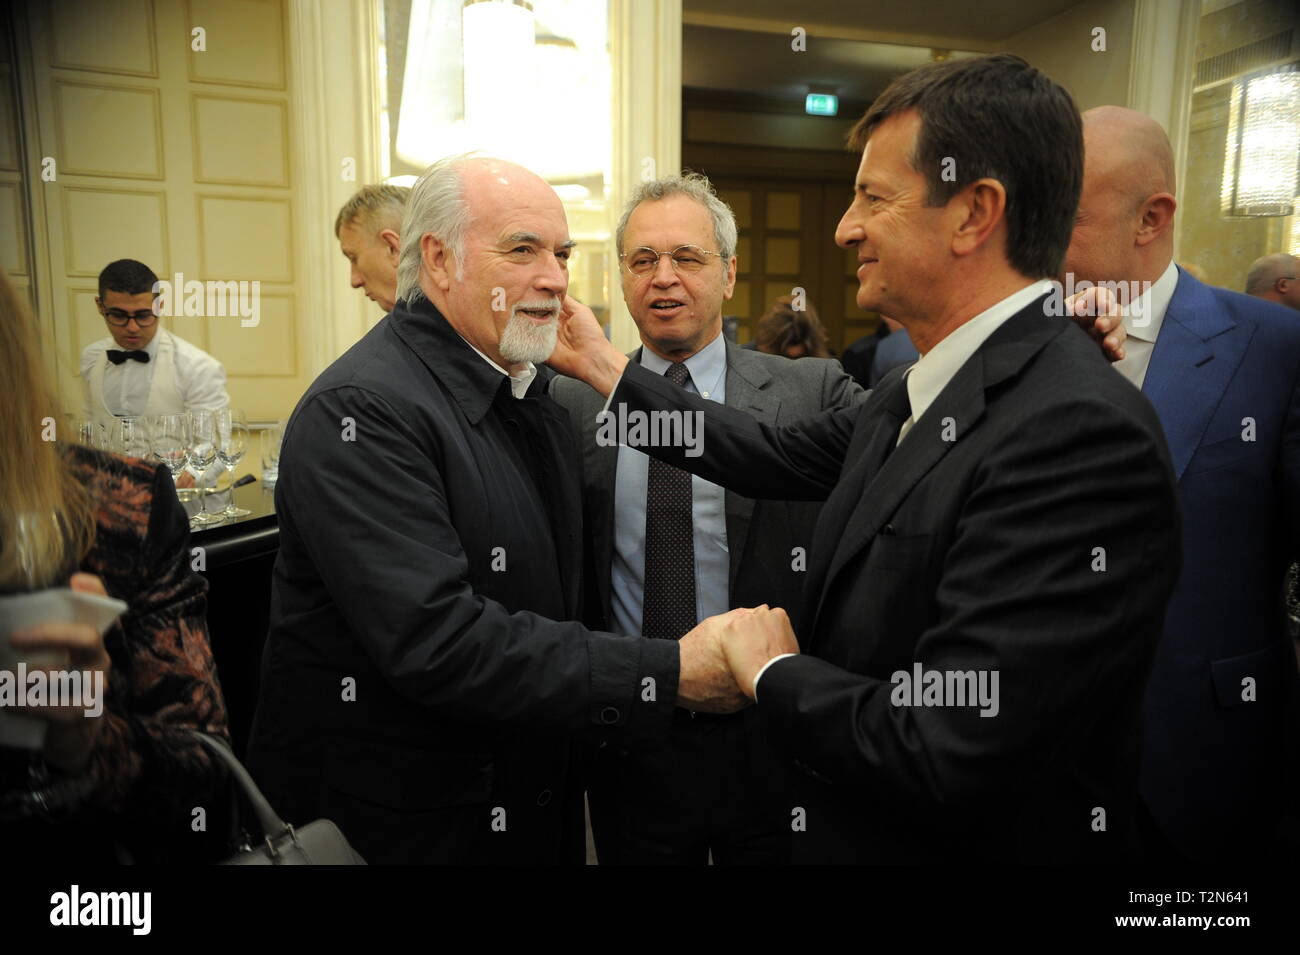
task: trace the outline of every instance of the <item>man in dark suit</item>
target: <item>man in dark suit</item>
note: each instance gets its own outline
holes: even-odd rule
[[[756,696],[760,718],[776,747],[799,762],[798,801],[791,811],[797,862],[1081,861],[1125,858],[1133,853],[1140,701],[1178,565],[1178,514],[1171,466],[1158,419],[1147,400],[1115,375],[1084,334],[1061,318],[1060,290],[1041,280],[1059,274],[1081,184],[1081,122],[1068,93],[1015,56],[999,55],[930,64],[897,80],[876,100],[854,133],[863,152],[854,202],[839,225],[837,241],[860,255],[858,305],[898,317],[923,356],[913,367],[889,375],[865,403],[778,428],[686,393],[624,358],[605,341],[590,311],[568,299],[553,367],[591,383],[620,415],[694,412],[704,417],[702,456],[677,447],[648,446],[650,454],[749,496],[826,498],[810,547],[800,646],[773,615],[724,637],[724,648],[741,689]],[[1142,582],[1117,590],[1114,580]]]
[[[666,734],[675,703],[723,711],[743,703],[719,654],[726,621],[706,621],[676,642],[630,639],[564,622],[579,617],[582,527],[577,460],[566,413],[545,395],[550,372],[536,367],[553,348],[571,245],[562,205],[544,180],[509,162],[458,157],[434,164],[414,186],[403,225],[396,309],[315,381],[287,425],[276,502],[281,534],[260,700],[251,749],[252,768],[273,803],[293,823],[330,817],[369,862],[542,863],[582,860],[581,791],[571,778],[570,737],[583,732],[628,740]]]
[[[1270,852],[1283,808],[1287,695],[1295,692],[1296,662],[1286,628],[1283,580],[1300,542],[1300,324],[1287,308],[1200,282],[1173,264],[1175,188],[1172,151],[1162,127],[1141,112],[1103,106],[1084,114],[1085,176],[1078,221],[1064,265],[1076,281],[1117,282],[1127,296],[1128,356],[1115,367],[1147,396],[1160,416],[1177,476],[1184,532],[1182,574],[1172,597],[1145,702],[1141,790],[1146,813],[1145,843],[1152,859],[1244,860]]]
[[[808,549],[819,506],[811,502],[755,501],[683,472],[675,514],[646,503],[659,493],[649,477],[661,468],[638,450],[600,443],[598,417],[605,399],[582,382],[557,376],[552,395],[571,412],[583,450],[585,521],[592,543],[598,611],[593,627],[649,636],[655,626],[656,563],[691,567],[681,627],[730,608],[763,605],[794,607],[800,602]],[[733,215],[704,176],[693,174],[643,182],[628,204],[617,229],[624,297],[644,344],[629,357],[658,375],[684,365],[684,388],[778,426],[825,409],[856,405],[866,396],[834,360],[809,358],[796,361],[735,347],[722,336],[722,308],[735,286],[737,228]],[[754,711],[716,716],[677,709],[671,734],[662,740],[608,746],[595,753],[589,790],[593,832],[601,864],[727,864],[785,864],[790,860],[791,804],[784,767],[764,740]],[[679,552],[657,546],[647,511],[660,527],[677,520]]]

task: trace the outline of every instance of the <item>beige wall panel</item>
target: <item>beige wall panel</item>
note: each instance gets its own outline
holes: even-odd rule
[[[0,266],[11,275],[28,273],[29,268],[21,191],[23,187],[22,182],[0,182]]]
[[[747,190],[717,190],[719,196],[732,210],[737,222],[738,229],[749,228],[752,224],[752,193]]]
[[[736,246],[737,264],[737,273],[745,273],[749,272],[752,266],[751,249],[751,237],[738,237]]]
[[[724,306],[723,313],[747,317],[751,317],[750,298],[750,282],[746,280],[736,280],[733,296],[728,305]]]
[[[162,121],[158,90],[148,88],[133,88],[55,81],[53,101],[59,153],[57,157],[59,172],[65,174],[158,180],[164,177],[161,129]]]
[[[781,229],[798,230],[801,225],[800,211],[801,207],[801,197],[799,193],[791,192],[769,192],[766,198],[767,214],[765,225],[766,229]]]
[[[796,238],[776,237],[770,237],[765,240],[765,272],[770,275],[797,275],[800,267],[800,240]]]
[[[0,66],[0,169],[17,171],[18,167],[18,131],[17,114],[14,106],[15,102],[13,77],[7,67]]]
[[[106,264],[119,258],[131,258],[143,262],[161,276],[170,271],[169,265],[165,197],[162,192],[64,187],[62,191],[66,271],[68,275],[96,277]]]
[[[203,278],[220,280],[259,280],[265,282],[293,282],[290,201],[278,199],[256,200],[207,195],[198,195],[199,235]]]
[[[190,50],[188,54],[191,81],[279,89],[285,88],[285,59],[281,3],[276,0],[188,0],[190,29],[201,26],[206,32],[206,51],[200,52]]]
[[[279,101],[242,99],[196,94],[192,96],[194,175],[195,182],[288,187],[287,140],[287,117],[284,103]]]
[[[760,303],[755,303],[754,316],[757,319],[767,312],[777,298],[792,295],[794,288],[801,284],[795,279],[781,281],[766,281],[765,286],[765,300]]]
[[[85,286],[69,286],[66,290],[72,334],[67,342],[68,358],[68,366],[74,376],[79,372],[81,354],[85,347],[110,335],[104,319],[98,313],[94,300],[97,294],[97,289],[93,284]],[[80,406],[68,409],[70,413],[77,414],[80,410]]]
[[[50,19],[50,62],[54,67],[157,77],[157,62],[153,4],[148,0],[56,0]]]
[[[1135,9],[1137,0],[1096,0],[1096,2],[1082,2],[1005,40],[1000,48],[1021,56],[1034,66],[1044,71],[1072,94],[1080,111],[1101,105],[1128,105]],[[1093,30],[1099,27],[1105,30],[1106,51],[1092,51]]]
[[[298,372],[298,354],[292,296],[285,294],[264,294],[260,296],[259,322],[256,326],[244,327],[239,317],[207,318],[210,353],[224,364],[229,377],[295,377]]]

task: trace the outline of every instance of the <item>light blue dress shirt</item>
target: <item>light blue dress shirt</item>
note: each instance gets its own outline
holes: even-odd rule
[[[615,630],[630,635],[641,635],[644,593],[646,510],[649,458],[641,451],[620,445],[617,454],[611,599]],[[729,556],[725,518],[725,489],[695,476],[692,481],[697,620],[729,610]],[[710,344],[685,361],[690,378],[686,388],[708,400],[725,403],[726,347],[721,333]],[[662,376],[671,363],[645,348],[641,349],[641,366]]]

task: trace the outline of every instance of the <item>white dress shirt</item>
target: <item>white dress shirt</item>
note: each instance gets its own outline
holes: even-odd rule
[[[1114,364],[1114,368],[1141,390],[1143,385],[1161,326],[1178,282],[1177,266],[1171,261],[1158,280],[1124,310],[1124,324],[1128,337],[1125,346],[1125,358]]]
[[[168,409],[165,413],[178,413],[194,410],[219,410],[229,405],[224,368],[214,357],[169,331],[160,328],[143,350],[151,357],[147,363],[129,359],[117,365],[106,362],[106,351],[119,348],[110,336],[85,347],[81,356],[80,373],[85,382],[83,412],[85,418],[97,418],[95,403],[98,397],[90,394],[92,373],[98,363],[104,362],[102,403],[111,415],[118,417],[143,415],[149,403],[160,343],[164,336],[169,336],[173,344],[175,389],[183,406]]]

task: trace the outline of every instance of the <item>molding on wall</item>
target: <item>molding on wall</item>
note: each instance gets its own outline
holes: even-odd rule
[[[1200,0],[1138,0],[1135,5],[1128,105],[1152,117],[1163,126],[1169,137],[1174,156],[1177,201],[1182,204],[1189,126],[1192,108],[1192,81],[1194,76],[1197,33],[1201,14]],[[1177,253],[1177,228],[1175,234],[1175,257]]]
[[[612,234],[624,205],[638,183],[646,179],[680,172],[682,142],[681,90],[682,0],[610,0],[610,29],[613,76],[613,172],[609,204]],[[639,334],[623,300],[618,252],[610,243],[607,270],[610,277],[610,334],[613,345],[627,352],[639,344]]]

